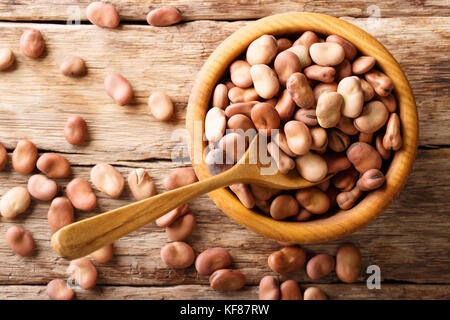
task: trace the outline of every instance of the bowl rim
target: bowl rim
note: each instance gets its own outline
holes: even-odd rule
[[[402,148],[396,151],[386,175],[385,186],[368,194],[353,208],[345,211],[341,210],[329,217],[305,222],[278,221],[243,206],[237,198],[225,188],[219,189],[209,193],[210,197],[225,214],[240,224],[253,231],[275,240],[296,243],[315,243],[333,240],[356,231],[377,217],[401,191],[412,168],[418,145],[418,116],[414,98],[408,80],[397,62],[384,46],[368,33],[347,21],[323,14],[300,12],[293,12],[269,16],[250,23],[236,31],[224,40],[207,59],[196,78],[189,99],[186,118],[186,123],[190,138],[189,145],[191,161],[199,180],[211,177],[204,160],[204,151],[206,144],[203,138],[204,127],[203,123],[214,87],[232,61],[242,53],[252,41],[264,34],[283,35],[299,33],[308,30],[327,35],[336,34],[353,43],[361,54],[375,56],[378,67],[392,79],[400,117],[403,142]],[[197,131],[200,124],[201,132]],[[200,138],[203,143],[198,143]]]

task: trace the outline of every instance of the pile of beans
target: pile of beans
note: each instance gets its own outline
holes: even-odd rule
[[[256,207],[264,213],[278,220],[304,221],[332,210],[337,206],[344,210],[352,208],[365,192],[382,187],[385,182],[384,174],[393,151],[399,150],[402,145],[399,116],[396,112],[397,104],[393,92],[393,83],[388,76],[376,69],[376,61],[373,57],[359,55],[355,45],[335,34],[324,38],[310,31],[306,31],[293,42],[287,38],[276,38],[271,35],[264,35],[252,42],[244,54],[230,65],[222,83],[216,85],[205,121],[205,136],[209,143],[206,163],[213,174],[226,170],[240,159],[249,143],[249,138],[257,132],[270,140],[266,148],[282,174],[296,169],[302,177],[311,182],[318,182],[330,174],[334,174],[333,178],[314,187],[294,191],[263,188],[253,185],[237,184],[230,187],[245,207],[250,208]]]

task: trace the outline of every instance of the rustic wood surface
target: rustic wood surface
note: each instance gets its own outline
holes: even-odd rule
[[[150,3],[142,0],[116,1],[123,19],[135,22],[125,24],[116,30],[105,30],[87,24],[68,26],[58,21],[66,20],[68,11],[76,1],[36,1],[21,2],[0,0],[0,47],[12,47],[18,61],[13,69],[0,75],[0,140],[11,153],[18,139],[28,138],[35,142],[41,152],[52,151],[64,154],[73,165],[73,175],[88,178],[90,167],[101,161],[112,163],[126,176],[132,168],[146,167],[162,193],[162,179],[174,168],[188,164],[171,161],[172,149],[180,145],[184,135],[185,109],[192,82],[205,59],[223,39],[249,21],[213,21],[218,20],[251,19],[274,13],[297,10],[307,10],[341,16],[372,34],[386,46],[404,69],[416,97],[420,122],[419,152],[411,175],[403,192],[382,215],[362,230],[340,240],[305,247],[310,254],[322,252],[334,253],[340,243],[353,242],[361,248],[364,268],[356,285],[341,284],[334,274],[316,283],[332,298],[353,299],[393,299],[406,298],[441,299],[450,297],[450,222],[449,218],[450,120],[448,114],[450,79],[450,25],[448,1],[389,1],[378,3],[381,19],[367,14],[371,2],[285,1],[225,1],[219,6],[210,1],[173,1],[185,14],[186,20],[197,20],[166,28],[152,28],[143,22]],[[92,291],[76,291],[79,299],[168,299],[172,298],[189,299],[257,299],[257,285],[262,275],[273,274],[267,266],[267,256],[279,247],[277,243],[249,231],[229,219],[217,209],[207,195],[191,202],[191,210],[197,216],[197,228],[187,240],[198,253],[211,246],[228,247],[234,259],[233,266],[246,274],[248,281],[244,290],[230,294],[215,293],[208,286],[208,278],[197,275],[193,267],[183,270],[173,270],[163,265],[158,250],[169,241],[163,229],[151,224],[116,242],[114,260],[99,267],[99,285]],[[37,251],[32,257],[22,258],[11,253],[4,238],[0,236],[0,299],[46,299],[45,286],[53,278],[66,278],[67,261],[57,256],[50,248],[51,231],[47,223],[48,203],[33,201],[30,210],[13,221],[1,218],[0,235],[4,234],[10,225],[19,224],[32,233],[37,243]],[[121,73],[128,78],[134,89],[135,98],[132,106],[120,107],[112,102],[103,89],[103,76],[112,71]],[[18,40],[23,29],[29,27],[40,28],[46,40],[47,49],[44,57],[35,61],[23,57],[18,48]],[[146,101],[152,90],[165,90],[176,104],[176,118],[166,123],[157,122],[147,111]],[[62,132],[65,120],[70,114],[80,114],[86,119],[89,129],[89,141],[81,147],[73,147],[65,142]],[[57,65],[67,55],[76,54],[85,58],[89,69],[87,77],[79,79],[68,79],[59,74]],[[121,199],[113,200],[98,192],[99,204],[95,211],[88,213],[76,212],[77,220],[126,204],[133,199],[127,187]],[[0,195],[15,185],[26,185],[28,176],[16,174],[9,165],[0,175]],[[365,285],[366,267],[374,264],[381,267],[382,290],[368,290]],[[285,277],[297,280],[304,287],[314,285],[302,270]],[[78,1],[84,19],[84,9],[89,0]],[[59,184],[62,191],[69,180],[60,180]],[[158,6],[163,1],[152,1],[152,5]]]

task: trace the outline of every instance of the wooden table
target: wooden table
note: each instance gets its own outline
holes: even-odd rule
[[[450,197],[450,119],[448,110],[450,102],[450,10],[449,1],[370,1],[350,0],[340,4],[336,1],[250,1],[174,0],[169,3],[181,9],[186,21],[173,27],[155,28],[147,25],[145,17],[150,5],[159,6],[168,1],[114,0],[123,21],[118,29],[104,30],[85,22],[85,8],[90,1],[48,0],[14,1],[0,0],[0,47],[12,47],[18,61],[12,72],[0,73],[0,140],[10,154],[19,138],[30,138],[42,152],[52,151],[63,154],[72,163],[73,175],[88,179],[91,167],[100,162],[112,163],[126,176],[132,168],[146,168],[162,193],[162,179],[174,168],[188,164],[171,162],[171,151],[184,139],[185,110],[193,79],[204,61],[223,39],[253,19],[288,11],[313,11],[341,17],[368,31],[383,43],[400,63],[410,81],[417,100],[420,122],[420,146],[413,171],[402,193],[378,219],[363,229],[338,241],[305,246],[309,253],[335,253],[340,243],[353,242],[361,248],[364,268],[357,284],[342,284],[334,274],[314,283],[301,270],[281,279],[293,278],[305,288],[314,284],[321,288],[333,299],[441,299],[450,297],[450,221],[449,217]],[[151,224],[116,242],[114,260],[99,267],[98,285],[90,291],[77,290],[77,298],[85,299],[257,299],[257,285],[263,275],[274,274],[267,266],[267,256],[279,248],[277,243],[247,230],[225,216],[206,195],[191,202],[191,210],[197,218],[197,228],[187,240],[198,253],[213,245],[228,248],[234,260],[233,266],[246,274],[248,283],[243,290],[226,294],[214,292],[208,285],[208,277],[197,275],[194,268],[175,270],[164,265],[159,256],[160,247],[169,242],[163,229]],[[0,227],[0,299],[46,299],[46,283],[55,278],[66,278],[67,262],[52,251],[49,240],[52,233],[47,223],[48,203],[33,201],[30,209],[12,222],[2,218]],[[108,72],[120,72],[131,82],[136,99],[130,106],[120,107],[113,103],[103,89],[103,79]],[[19,224],[31,232],[37,243],[37,252],[27,259],[14,255],[7,246],[3,235],[12,224]],[[176,103],[176,116],[168,123],[157,122],[149,113],[146,103],[149,93],[163,89]],[[46,39],[47,53],[38,60],[27,59],[19,51],[19,38],[23,30],[30,27],[40,29]],[[83,115],[89,125],[89,142],[81,147],[72,147],[64,140],[63,129],[66,118],[73,114]],[[89,69],[88,76],[80,79],[66,78],[59,73],[58,65],[65,56],[74,54],[84,57]],[[77,220],[126,204],[132,200],[128,186],[120,200],[112,200],[98,191],[99,204],[94,213],[76,213]],[[9,164],[0,175],[0,194],[17,185],[25,186],[28,177],[15,173]],[[380,290],[366,288],[366,268],[370,265],[379,265],[383,281]],[[79,13],[82,25],[72,23]],[[68,180],[58,182],[62,191]]]

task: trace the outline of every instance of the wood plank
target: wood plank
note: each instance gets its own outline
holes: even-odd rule
[[[370,17],[370,16],[383,17],[408,16],[448,16],[450,12],[448,2],[444,0],[406,1],[397,0],[377,1],[348,0],[339,2],[321,0],[309,1],[304,0],[288,1],[262,0],[255,1],[227,0],[221,1],[219,6],[215,0],[174,0],[169,2],[160,0],[153,1],[135,0],[129,1],[111,0],[118,10],[122,20],[135,21],[145,21],[146,15],[151,8],[169,4],[178,8],[182,13],[185,20],[196,20],[203,19],[226,20],[253,19],[260,18],[268,15],[293,11],[305,11],[321,13],[337,16]],[[40,0],[22,1],[0,0],[0,20],[56,20],[63,21],[77,17],[86,21],[85,9],[92,0]]]
[[[39,149],[78,154],[84,163],[90,162],[94,154],[97,161],[117,161],[155,159],[170,159],[173,147],[178,145],[183,132],[173,131],[184,127],[185,109],[192,82],[203,62],[219,43],[227,36],[248,22],[226,22],[198,21],[167,28],[128,25],[112,31],[90,26],[71,27],[63,25],[0,23],[0,31],[3,36],[2,46],[10,46],[15,52],[18,60],[15,70],[3,74],[0,78],[0,109],[3,115],[0,120],[0,140],[7,148],[13,148],[19,138],[29,138],[36,142]],[[450,44],[447,40],[450,34],[448,19],[438,18],[402,18],[398,19],[382,19],[381,24],[370,24],[367,19],[351,19],[353,23],[368,30],[390,49],[404,69],[412,85],[420,114],[420,145],[446,144],[450,139],[450,119],[447,115],[450,77],[450,57],[442,52],[450,51]],[[119,72],[129,79],[135,91],[135,101],[131,106],[121,107],[114,104],[103,89],[103,79],[108,72]],[[47,53],[44,58],[37,60],[26,59],[19,53],[18,40],[23,29],[28,27],[40,28],[47,41]],[[146,102],[149,95],[153,90],[165,90],[175,102],[176,114],[173,120],[163,123],[155,120],[148,112]],[[88,123],[90,139],[84,147],[73,147],[65,142],[62,132],[65,120],[70,114],[81,114]],[[79,55],[86,59],[89,70],[88,76],[81,79],[64,78],[58,71],[57,65],[64,57],[72,54]]]
[[[450,284],[448,269],[450,261],[449,249],[450,225],[448,214],[450,185],[447,175],[441,173],[450,171],[450,149],[420,150],[411,176],[403,192],[379,218],[358,232],[337,241],[305,246],[310,255],[325,252],[334,255],[340,243],[351,242],[357,244],[361,249],[363,260],[363,269],[359,278],[361,284],[368,276],[365,271],[367,266],[375,264],[381,268],[381,275],[384,281],[404,281],[414,283]],[[153,285],[162,286],[188,284],[208,284],[208,276],[198,276],[193,267],[183,270],[174,270],[164,265],[159,256],[160,248],[168,242],[163,229],[151,224],[114,243],[116,255],[111,262],[98,267],[100,284],[119,285]],[[280,247],[276,242],[256,234],[238,225],[223,214],[206,195],[191,202],[191,211],[197,216],[197,228],[187,241],[198,253],[213,245],[228,248],[234,260],[233,266],[246,274],[249,285],[256,285],[264,274],[274,274],[267,266],[267,256]],[[0,235],[5,233],[8,227],[14,223],[21,225],[33,234],[37,243],[37,253],[30,257],[22,258],[11,253],[3,237],[0,237],[0,284],[44,284],[54,278],[65,277],[68,261],[60,258],[51,250],[50,242],[51,232],[47,224],[48,203],[33,201],[31,209],[12,222],[2,218],[0,225]],[[76,213],[76,218],[81,219],[123,205],[132,201],[127,187],[122,197],[115,201],[97,192],[100,204],[94,213]],[[165,162],[143,162],[138,164],[147,169],[156,182],[158,191],[162,191],[161,183],[163,178],[176,164]],[[13,186],[25,185],[27,177],[11,172],[9,166],[5,172],[0,172],[0,195]],[[73,175],[88,179],[90,166],[73,166]],[[303,269],[288,276],[302,283],[310,282]],[[330,283],[339,282],[338,278],[333,274],[324,278],[320,283]],[[122,163],[118,168],[125,176],[130,169]],[[59,181],[62,190],[68,180]]]
[[[139,299],[164,300],[170,299],[183,300],[253,300],[258,299],[258,286],[246,286],[241,290],[234,292],[218,292],[213,290],[207,286],[193,285],[183,285],[164,287],[141,287],[119,286],[105,286],[101,285],[89,290],[75,289],[76,293],[76,299],[83,300],[93,299],[116,300],[135,300]],[[410,299],[424,300],[433,299],[448,299],[450,292],[450,285],[383,284],[382,282],[381,289],[368,290],[366,286],[362,285],[336,284],[325,284],[313,285],[324,291],[330,300],[344,300],[367,299],[385,300]],[[45,286],[40,285],[36,286],[0,286],[0,299],[16,299],[25,300],[48,299]],[[312,285],[306,285],[300,284],[302,292]]]

